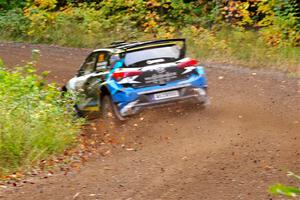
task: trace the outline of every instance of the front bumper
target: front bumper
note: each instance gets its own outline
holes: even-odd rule
[[[140,92],[138,94],[138,99],[128,104],[121,109],[120,112],[123,117],[135,114],[142,110],[143,108],[150,107],[172,103],[181,101],[194,100],[198,103],[204,104],[208,102],[208,98],[206,88],[200,88],[196,87],[196,88],[188,84],[184,85],[179,86],[153,90]],[[164,92],[171,91],[175,91],[173,90],[177,90],[179,94],[179,96],[160,100],[156,100],[155,101],[154,94]]]

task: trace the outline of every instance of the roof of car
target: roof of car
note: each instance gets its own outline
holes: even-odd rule
[[[116,53],[118,53],[126,51],[134,50],[146,47],[154,46],[152,47],[160,46],[168,44],[175,44],[175,42],[184,42],[185,44],[185,39],[183,38],[179,38],[177,39],[170,39],[158,40],[146,41],[138,42],[140,41],[132,42],[118,41],[111,43],[111,45],[105,48],[99,49],[94,50],[93,52],[104,51],[108,51]]]

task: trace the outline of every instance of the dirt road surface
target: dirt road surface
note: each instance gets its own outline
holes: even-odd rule
[[[14,200],[29,199],[57,200],[66,199],[149,200],[181,199],[186,200],[258,200],[285,199],[281,197],[273,197],[268,194],[267,189],[270,184],[279,182],[288,184],[297,185],[297,181],[287,178],[285,173],[289,170],[300,174],[300,80],[289,78],[280,73],[236,68],[219,65],[209,65],[207,69],[209,84],[209,93],[211,97],[211,106],[204,110],[194,105],[178,105],[148,110],[130,119],[121,128],[117,128],[104,136],[112,138],[117,141],[109,145],[105,155],[94,156],[80,170],[67,174],[57,174],[47,179],[39,179],[33,184],[26,184],[22,187],[3,191],[2,198]],[[26,62],[30,57],[31,49],[39,49],[41,53],[41,58],[38,65],[39,71],[47,70],[52,71],[48,79],[62,84],[74,74],[78,67],[89,51],[88,49],[76,49],[51,46],[2,43],[0,47],[0,57],[10,66]],[[100,127],[104,124],[99,123],[92,133],[102,135]]]

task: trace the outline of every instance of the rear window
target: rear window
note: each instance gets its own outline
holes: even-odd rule
[[[174,45],[170,46],[159,47],[148,49],[144,49],[136,51],[126,53],[125,58],[125,65],[128,66],[135,66],[146,65],[152,62],[146,62],[152,60],[157,60],[160,62],[167,62],[174,61],[179,59],[181,54],[181,50],[179,46],[177,45]]]

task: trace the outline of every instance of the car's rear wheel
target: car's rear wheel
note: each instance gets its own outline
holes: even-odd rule
[[[117,123],[121,121],[124,121],[125,119],[126,118],[122,117],[118,109],[116,104],[114,103],[109,95],[106,95],[102,98],[101,103],[101,110],[102,118],[106,121],[114,123]]]

